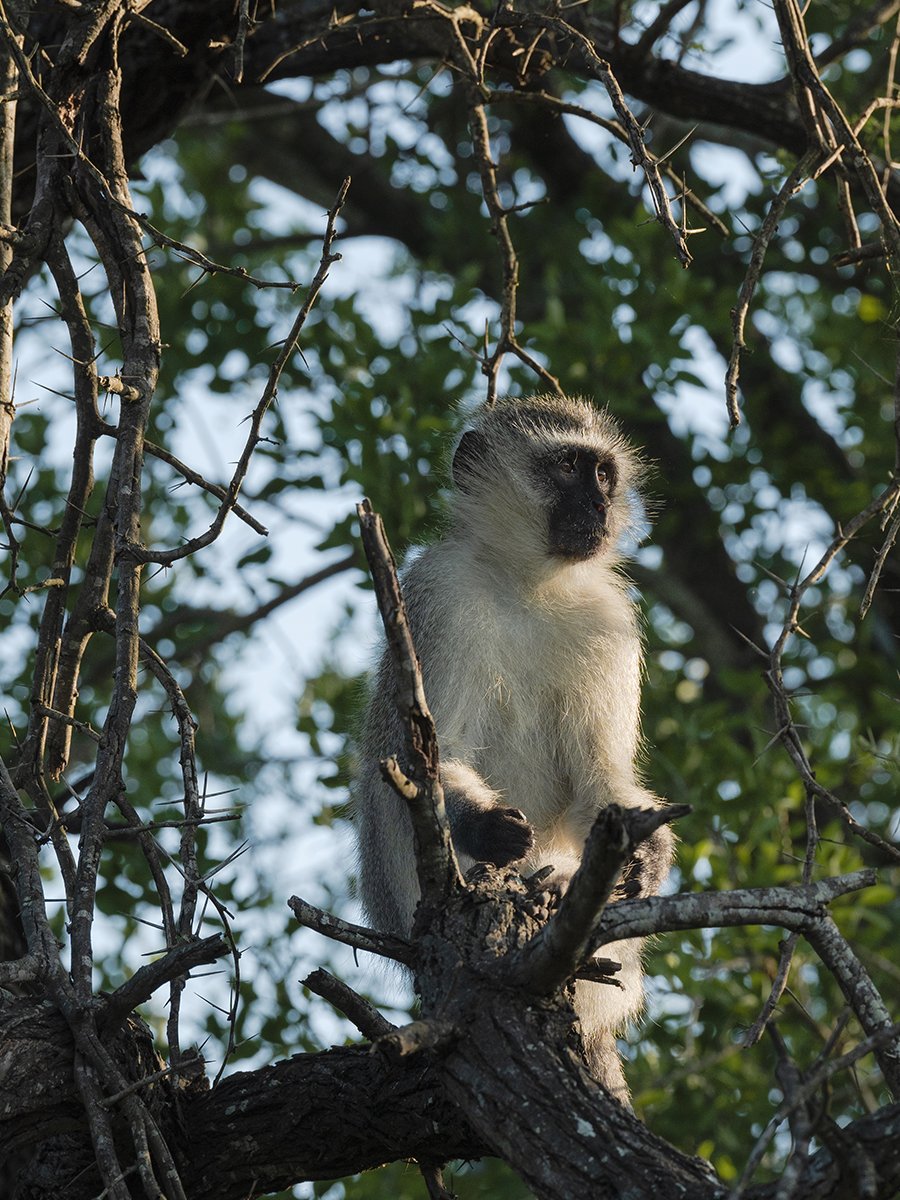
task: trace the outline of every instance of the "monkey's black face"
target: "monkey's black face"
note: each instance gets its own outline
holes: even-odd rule
[[[609,514],[616,485],[616,469],[612,460],[584,447],[571,446],[561,448],[540,462],[541,479],[549,494],[548,549],[552,555],[576,561],[588,559],[600,550],[609,535]]]

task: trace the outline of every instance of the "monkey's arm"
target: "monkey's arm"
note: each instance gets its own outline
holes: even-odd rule
[[[525,857],[532,847],[534,840],[533,831],[524,814],[518,809],[505,806],[501,795],[493,790],[474,769],[458,759],[451,759],[441,764],[441,777],[454,846],[458,854],[477,862],[489,862],[502,867]]]
[[[364,905],[377,928],[408,934],[418,896],[414,856],[412,828],[406,805],[382,777],[379,762],[391,755],[399,755],[402,762],[406,734],[393,697],[394,679],[389,659],[384,655],[375,678],[360,742],[360,756],[354,799],[359,855],[359,886]],[[505,866],[528,854],[534,834],[522,813],[505,805],[502,796],[489,787],[483,777],[461,757],[442,759],[440,770],[452,839],[464,870],[479,860]],[[437,731],[442,750],[444,721],[439,687],[433,689],[438,695]],[[428,638],[415,631],[425,645],[427,662]]]
[[[440,543],[426,551],[413,563],[403,581],[408,615],[420,661],[425,692],[435,725],[441,754],[440,774],[454,846],[464,871],[475,862],[489,862],[501,867],[524,858],[533,846],[534,834],[523,812],[510,806],[502,793],[495,791],[471,762],[471,723],[484,689],[482,680],[472,673],[472,664],[481,659],[481,650],[472,640],[469,592],[458,595],[453,585],[458,572],[446,562],[447,546]]]

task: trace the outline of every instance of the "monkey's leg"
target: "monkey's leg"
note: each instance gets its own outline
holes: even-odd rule
[[[598,1029],[589,1034],[584,1033],[585,1049],[591,1073],[612,1097],[624,1106],[631,1108],[630,1093],[623,1071],[621,1059],[614,1034],[609,1029]]]
[[[675,837],[669,826],[663,826],[638,845],[632,857],[625,866],[620,880],[613,895],[614,900],[638,898],[644,896],[657,894],[670,871],[674,853]]]

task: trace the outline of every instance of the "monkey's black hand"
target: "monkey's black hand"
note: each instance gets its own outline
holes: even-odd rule
[[[471,814],[466,823],[463,849],[478,861],[491,863],[500,868],[522,859],[534,845],[533,831],[524,814],[516,808],[487,808]]]

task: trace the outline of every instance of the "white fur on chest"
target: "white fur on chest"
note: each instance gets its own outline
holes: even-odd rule
[[[495,585],[466,593],[444,591],[433,615],[440,623],[440,636],[451,648],[452,669],[430,690],[426,671],[426,691],[434,714],[443,756],[463,758],[539,828],[550,829],[585,793],[603,794],[608,776],[630,776],[639,733],[640,644],[632,605],[619,577],[595,566],[593,570],[573,568],[525,596],[499,592]],[[603,798],[589,805],[596,811]]]

